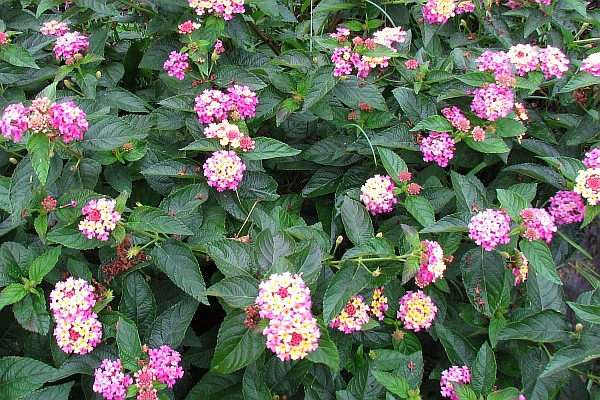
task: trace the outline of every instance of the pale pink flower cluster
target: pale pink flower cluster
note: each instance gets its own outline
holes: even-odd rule
[[[549,46],[542,48],[529,44],[518,44],[510,47],[509,52],[488,50],[475,60],[479,63],[478,69],[481,71],[487,71],[494,74],[499,85],[503,81],[510,81],[508,78],[514,75],[524,76],[529,72],[539,69],[544,73],[546,80],[554,77],[561,78],[564,72],[568,71],[569,60],[561,50],[553,46]]]
[[[514,107],[514,93],[510,88],[496,85],[497,84],[486,84],[484,87],[475,89],[474,96],[471,106],[472,111],[479,117],[490,121],[494,121],[502,117],[506,117]]]
[[[188,53],[180,53],[176,51],[172,51],[170,54],[168,59],[164,63],[163,67],[167,72],[169,76],[175,76],[177,79],[182,80],[185,78],[185,72],[189,67],[188,59],[189,57]]]
[[[369,307],[369,310],[372,316],[376,318],[381,321],[385,318],[384,312],[388,310],[389,306],[388,305],[388,301],[387,297],[383,295],[384,291],[384,286],[375,288],[373,294],[371,303]]]
[[[508,60],[511,62],[515,69],[516,74],[520,76],[525,76],[527,72],[534,71],[536,70],[539,64],[538,47],[528,44],[518,44],[510,47],[509,51],[507,53]]]
[[[212,13],[213,15],[222,17],[225,20],[232,20],[233,14],[244,13],[245,11],[244,4],[244,0],[189,0],[189,6],[195,9],[196,12],[200,17],[206,13]]]
[[[85,113],[72,102],[56,103],[51,103],[49,99],[45,98],[39,98],[32,101],[31,107],[25,107],[22,103],[12,104],[6,107],[0,119],[0,131],[5,138],[12,139],[15,143],[20,141],[24,133],[29,129],[36,133],[42,132],[49,136],[52,140],[57,137],[62,139],[66,143],[76,140],[82,140],[84,133],[88,128],[88,124]]]
[[[574,190],[574,192],[579,194],[587,200],[588,204],[593,205],[600,203],[600,167],[595,168],[589,168],[585,170],[580,170],[576,179]]]
[[[434,321],[437,311],[437,307],[429,296],[427,296],[423,291],[419,290],[415,292],[409,291],[399,299],[399,309],[396,316],[403,322],[404,328],[417,332],[423,329],[429,329]]]
[[[181,357],[180,353],[172,349],[168,346],[162,346],[157,349],[150,349],[148,352],[149,359],[148,363],[148,367],[154,371],[153,375],[155,375],[158,381],[165,384],[170,388],[175,384],[176,380],[182,377],[184,373],[183,369],[179,364],[181,361]]]
[[[550,213],[554,218],[557,224],[569,224],[583,221],[585,213],[585,204],[580,194],[573,191],[558,191],[550,200],[550,205],[548,209]]]
[[[102,198],[98,200],[90,200],[87,205],[82,208],[82,215],[85,216],[84,220],[80,221],[78,228],[89,239],[96,238],[101,241],[107,241],[109,236],[110,231],[114,230],[121,218],[121,214],[113,209],[116,204],[116,200],[109,200],[105,198]]]
[[[70,30],[67,24],[63,22],[59,22],[55,20],[53,20],[42,24],[42,26],[40,29],[41,34],[47,36],[54,36],[58,37],[62,36],[70,31]]]
[[[76,31],[68,32],[58,37],[54,45],[54,52],[56,58],[61,58],[68,59],[88,49],[89,45],[89,42],[86,36]]]
[[[213,153],[211,157],[206,160],[203,166],[204,175],[207,179],[209,186],[214,187],[220,192],[226,190],[236,190],[243,178],[243,174],[246,168],[242,161],[234,151],[221,150]]]
[[[459,397],[456,393],[454,389],[452,384],[455,383],[468,384],[471,380],[471,374],[469,368],[466,366],[452,366],[452,367],[442,372],[441,381],[441,396],[449,398],[452,400],[459,400]]]
[[[515,255],[512,257],[511,262],[512,268],[512,272],[515,277],[515,281],[514,286],[516,286],[521,283],[527,280],[529,270],[528,265],[529,265],[528,260],[525,256],[521,251],[517,250]]]
[[[198,116],[200,123],[210,123],[215,121],[223,121],[229,118],[236,120],[242,120],[255,115],[255,111],[258,100],[255,93],[247,86],[235,85],[227,89],[228,93],[224,93],[219,90],[207,89],[195,98],[195,105],[194,109]]]
[[[464,116],[458,107],[447,107],[441,110],[443,116],[447,119],[452,123],[453,127],[460,131],[465,132],[469,132],[471,128],[471,124],[469,120]]]
[[[539,55],[540,68],[544,74],[545,78],[549,79],[553,77],[561,78],[564,72],[569,71],[568,65],[570,62],[564,53],[558,48],[551,46],[547,46],[547,47],[539,50]]]
[[[475,126],[472,131],[471,133],[472,137],[475,142],[480,142],[485,141],[486,137],[486,131],[480,126]]]
[[[316,321],[311,312],[312,302],[310,296],[310,291],[300,275],[285,272],[281,274],[272,274],[269,278],[259,284],[259,293],[255,301],[260,309],[260,317],[269,319],[269,326],[263,330],[263,335],[267,337],[266,345],[281,361],[302,359],[318,348],[318,340],[321,334]]]
[[[145,364],[142,368],[134,373],[135,385],[138,390],[137,400],[153,400],[157,399],[157,389],[154,388],[154,383],[157,379],[156,374],[156,370],[152,368]]]
[[[522,235],[530,241],[543,239],[548,243],[553,239],[553,233],[557,231],[557,226],[556,228],[554,217],[548,213],[545,209],[535,208],[526,208],[521,211],[520,215],[522,218],[526,230]]]
[[[600,147],[597,147],[585,153],[585,157],[583,161],[587,168],[599,168],[600,166]]]
[[[223,146],[228,146],[233,149],[241,149],[243,152],[254,149],[255,142],[250,138],[244,136],[237,125],[232,124],[225,120],[219,123],[210,123],[204,130],[204,135],[208,138],[219,138],[219,143]]]
[[[389,176],[377,174],[367,180],[361,188],[360,200],[364,203],[369,212],[374,215],[381,213],[392,211],[393,205],[398,202],[393,193],[395,186],[393,182]]]
[[[458,2],[454,0],[428,0],[422,9],[423,16],[426,21],[431,24],[443,24],[456,15],[462,14],[468,12],[473,12],[475,8],[473,2],[469,0]]]
[[[359,295],[354,295],[345,307],[330,323],[330,327],[335,328],[344,333],[349,334],[356,331],[360,331],[363,325],[370,321],[369,310],[369,306],[365,304],[363,296]]]
[[[447,266],[444,261],[444,257],[443,250],[437,241],[433,241],[425,240],[421,242],[423,248],[421,258],[421,263],[420,268],[415,279],[415,283],[420,287],[423,288],[432,283],[442,278]]]
[[[93,286],[89,285],[85,280],[70,277],[66,280],[57,282],[50,295],[50,308],[56,322],[54,333],[58,346],[66,353],[85,354],[91,351],[100,343],[102,336],[102,328],[97,315],[93,312],[93,308],[96,303],[96,299]]]
[[[419,61],[415,59],[410,59],[405,62],[405,64],[406,68],[410,70],[415,70],[419,68]]]
[[[133,383],[131,376],[124,374],[121,360],[112,361],[108,359],[104,359],[99,367],[94,372],[94,383],[92,388],[94,392],[101,394],[105,399],[114,400],[125,400],[127,393],[127,387]]]
[[[453,158],[455,149],[455,140],[448,133],[431,131],[429,136],[422,139],[420,146],[420,150],[423,154],[423,160],[427,162],[435,161],[440,167],[446,167],[451,159]]]
[[[360,37],[356,37],[352,39],[352,48],[346,41],[351,32],[346,28],[338,28],[337,32],[329,35],[336,38],[340,44],[347,44],[343,46],[335,48],[331,57],[331,61],[335,64],[334,72],[334,76],[351,75],[355,68],[357,71],[357,76],[364,79],[376,67],[384,68],[388,66],[390,58],[389,56],[374,56],[360,55],[365,51],[376,49],[377,44],[384,46],[395,52],[397,52],[393,45],[396,43],[401,43],[405,41],[406,32],[399,27],[393,28],[388,27],[374,33],[372,38],[364,39]]]
[[[190,20],[187,21],[178,25],[178,33],[181,34],[190,34],[201,27],[201,24]]]
[[[511,220],[505,212],[492,209],[486,209],[485,211],[481,211],[471,218],[469,225],[469,237],[486,250],[491,251],[496,248],[499,244],[506,244],[510,242],[509,236]]]
[[[595,76],[600,76],[600,52],[596,52],[583,59],[581,67],[581,71],[588,72]]]

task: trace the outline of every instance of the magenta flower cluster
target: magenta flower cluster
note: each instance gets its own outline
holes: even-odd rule
[[[556,228],[554,217],[544,209],[536,208],[526,208],[521,211],[520,216],[522,217],[525,228],[524,237],[531,241],[543,239],[548,243],[553,239],[553,233],[557,231],[557,226]]]
[[[363,295],[354,295],[345,307],[330,323],[330,327],[339,329],[338,330],[347,334],[361,330],[363,325],[370,321],[369,310],[369,306],[364,301]]]
[[[392,207],[397,201],[393,193],[395,186],[390,177],[386,175],[381,175],[377,174],[367,180],[361,188],[360,200],[364,203],[368,211],[373,215],[392,211]]]
[[[208,185],[215,188],[219,192],[226,190],[236,190],[243,178],[243,174],[246,169],[246,166],[235,152],[231,150],[221,150],[213,153],[211,157],[206,160],[203,166],[204,175],[207,179]]]
[[[455,145],[455,140],[448,133],[431,131],[429,136],[421,140],[420,150],[423,154],[424,161],[429,162],[434,161],[441,167],[446,167],[451,159],[454,157]]]
[[[471,128],[471,124],[469,120],[462,113],[458,107],[447,107],[441,110],[443,116],[451,122],[454,128],[460,131],[465,132],[469,132]]]
[[[85,113],[72,102],[52,103],[46,98],[40,98],[32,101],[31,107],[26,107],[21,103],[8,105],[5,109],[0,120],[0,131],[5,138],[11,139],[16,143],[20,141],[23,135],[28,129],[36,133],[43,132],[52,139],[59,137],[63,142],[68,143],[74,140],[82,140],[85,132],[88,130],[88,123]]]
[[[207,89],[195,98],[195,105],[194,109],[198,116],[200,123],[211,123],[216,121],[220,122],[230,118],[234,120],[246,119],[255,115],[256,105],[259,103],[255,93],[247,86],[235,85],[227,89],[227,93],[224,93],[219,90]]]
[[[259,313],[260,317],[269,319],[269,325],[263,330],[263,334],[267,339],[266,345],[281,361],[302,359],[318,348],[318,340],[321,335],[316,318],[314,318],[311,311],[312,303],[310,296],[310,291],[300,275],[285,272],[281,274],[273,274],[266,280],[262,281],[259,285],[259,293],[256,299],[256,303],[259,307]]]
[[[383,295],[384,291],[384,286],[375,288],[373,294],[371,303],[369,307],[369,310],[372,316],[376,318],[380,321],[384,320],[384,312],[388,310],[389,306],[387,297]]]
[[[117,223],[121,218],[121,214],[113,209],[116,204],[116,200],[109,200],[105,198],[102,198],[98,200],[90,200],[87,205],[82,208],[82,215],[85,216],[84,220],[80,221],[78,228],[89,239],[96,238],[101,241],[107,241],[111,231],[115,229]]]
[[[469,226],[469,237],[486,250],[491,251],[496,248],[499,244],[506,244],[510,242],[509,236],[511,219],[505,212],[492,209],[488,209],[478,213],[472,217]]]
[[[181,34],[190,34],[201,27],[201,24],[188,20],[178,25],[178,33]]]
[[[423,249],[421,255],[421,263],[420,268],[415,279],[415,283],[420,287],[423,288],[435,281],[442,278],[447,266],[444,261],[444,257],[443,250],[438,242],[434,241],[425,240],[421,242]]]
[[[437,311],[437,307],[430,297],[426,295],[423,291],[419,290],[415,292],[409,291],[399,299],[399,309],[397,313],[397,318],[403,322],[404,328],[417,332],[423,329],[429,329],[434,321]]]
[[[195,9],[195,11],[200,17],[206,13],[212,13],[213,15],[222,17],[225,20],[231,20],[234,14],[245,13],[244,0],[189,0],[189,6]]]
[[[87,50],[89,46],[89,42],[86,36],[76,31],[68,32],[58,37],[54,45],[54,49],[55,57],[58,58],[68,59],[73,57],[77,54],[81,54],[81,52]]]
[[[163,67],[167,72],[168,76],[175,76],[177,79],[182,80],[185,78],[185,72],[189,67],[188,59],[189,57],[188,53],[181,53],[176,51],[172,51],[169,55],[169,57],[164,63]]]
[[[50,295],[50,308],[56,322],[54,333],[58,346],[66,353],[85,354],[92,351],[100,342],[102,337],[102,328],[97,315],[93,312],[93,308],[96,303],[94,288],[84,280],[70,277],[66,280],[57,282]]]
[[[454,389],[452,384],[455,383],[468,384],[471,380],[471,375],[469,367],[465,366],[453,366],[448,369],[442,372],[441,381],[441,396],[449,398],[452,400],[460,400]]]
[[[474,98],[471,105],[471,108],[475,115],[483,119],[494,121],[501,117],[505,117],[510,113],[514,106],[514,93],[509,87],[501,86],[494,84],[486,84],[484,87],[475,89],[474,94]]]
[[[558,191],[550,200],[550,205],[548,208],[549,212],[552,216],[557,224],[566,224],[575,223],[583,221],[586,207],[581,195],[572,191]]]
[[[105,399],[112,400],[125,400],[127,392],[127,387],[133,383],[131,376],[124,374],[122,364],[120,359],[115,361],[104,359],[99,367],[94,372],[94,383],[92,388],[94,392],[101,394]]]
[[[150,349],[148,352],[149,359],[148,363],[148,367],[153,370],[158,381],[164,383],[170,388],[175,384],[176,380],[182,377],[184,373],[183,369],[179,364],[181,361],[181,357],[180,353],[172,349],[168,346],[162,346],[157,349]]]
[[[583,160],[583,162],[587,168],[599,168],[600,166],[600,147],[597,147],[585,153],[585,157]]]

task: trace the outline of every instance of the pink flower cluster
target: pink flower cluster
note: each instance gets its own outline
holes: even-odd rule
[[[455,149],[455,140],[446,132],[438,133],[440,132],[431,131],[429,136],[422,139],[420,146],[420,150],[423,154],[424,161],[429,162],[434,161],[441,167],[446,167],[451,159],[453,158]]]
[[[417,332],[423,329],[429,329],[434,321],[437,311],[437,307],[429,296],[427,296],[423,291],[419,290],[415,292],[409,291],[399,299],[399,304],[400,306],[396,316],[403,322],[404,328]]]
[[[523,222],[526,230],[523,235],[526,238],[531,241],[543,239],[548,243],[552,240],[553,233],[557,231],[557,228],[555,224],[554,217],[548,213],[545,209],[535,208],[526,208],[521,211],[520,216],[523,218]]]
[[[365,304],[363,296],[354,295],[339,315],[337,315],[330,323],[330,327],[335,328],[344,333],[349,334],[356,331],[360,331],[363,325],[370,321],[369,310],[369,306]]]
[[[8,41],[8,34],[7,34],[4,32],[0,31],[0,45],[3,45],[7,43]]]
[[[223,146],[228,146],[234,149],[241,149],[243,152],[254,149],[255,142],[250,138],[244,136],[237,125],[232,124],[225,120],[217,124],[213,123],[209,124],[204,130],[204,135],[208,138],[219,138],[219,143]]]
[[[588,204],[593,205],[600,203],[600,166],[595,168],[589,168],[584,170],[580,170],[576,179],[574,190],[574,192],[579,194],[587,200]]]
[[[573,191],[558,191],[550,200],[550,206],[547,208],[557,224],[569,224],[583,221],[585,213],[585,205],[581,196],[581,195]]]
[[[375,288],[373,294],[371,303],[369,307],[369,310],[373,317],[377,318],[380,322],[384,319],[384,312],[388,310],[389,306],[388,305],[388,299],[383,295],[384,287]]]
[[[201,27],[201,24],[190,20],[187,21],[178,25],[178,33],[181,34],[190,34]]]
[[[451,17],[468,12],[473,12],[475,8],[474,3],[469,0],[458,2],[454,0],[428,0],[422,9],[423,16],[426,21],[431,24],[442,24],[448,21]]]
[[[587,57],[582,61],[581,70],[585,72],[589,72],[591,74],[595,76],[600,76],[600,51],[592,54]]]
[[[224,93],[218,90],[208,89],[204,90],[200,95],[195,98],[195,105],[194,109],[198,116],[200,123],[211,123],[215,121],[223,121],[229,118],[236,120],[244,119],[254,116],[256,107],[258,100],[255,93],[247,86],[235,85],[227,89],[228,93]]]
[[[99,367],[94,372],[94,383],[92,388],[94,392],[101,394],[105,399],[114,400],[125,400],[127,393],[127,387],[133,383],[131,376],[124,374],[121,360],[112,361],[108,359],[104,359]]]
[[[148,368],[154,370],[154,374],[159,382],[166,384],[170,389],[175,384],[176,380],[182,377],[184,373],[183,369],[179,364],[181,361],[181,357],[180,353],[172,349],[168,346],[162,346],[157,349],[150,349],[148,352],[149,357]]]
[[[121,218],[121,214],[113,209],[116,204],[116,200],[109,200],[105,198],[102,198],[98,200],[90,200],[87,205],[82,208],[82,213],[85,217],[84,220],[80,221],[78,228],[89,239],[96,238],[101,241],[107,241],[109,236],[110,231],[114,230],[117,222],[119,222]]]
[[[441,110],[443,116],[451,122],[454,128],[460,131],[465,132],[469,132],[471,128],[471,124],[469,120],[464,116],[458,107],[447,107]]]
[[[498,82],[507,77],[513,76],[513,73],[520,76],[524,76],[529,72],[539,69],[544,73],[546,80],[554,77],[561,78],[564,72],[568,71],[568,65],[570,62],[563,52],[556,47],[550,46],[541,49],[536,46],[528,44],[518,44],[510,47],[509,52],[488,50],[475,60],[479,63],[478,69],[481,71],[488,71],[495,75]]]
[[[6,107],[0,119],[0,131],[5,138],[12,139],[15,143],[20,141],[24,133],[29,129],[36,133],[42,132],[49,136],[52,140],[57,137],[62,139],[66,143],[76,140],[82,140],[84,133],[88,128],[88,124],[85,113],[72,102],[56,103],[51,103],[49,99],[45,98],[39,98],[32,101],[31,107],[25,107],[22,103],[12,104]]]
[[[421,242],[423,248],[421,258],[421,263],[420,268],[415,279],[415,283],[420,287],[423,288],[433,282],[443,277],[443,275],[446,269],[446,265],[444,259],[443,251],[439,243],[434,241],[425,240]]]
[[[587,168],[599,168],[600,166],[600,147],[597,147],[585,153],[585,157],[583,161]]]
[[[60,281],[56,283],[55,287],[50,294],[50,309],[53,313],[56,324],[54,333],[58,346],[66,353],[85,354],[92,351],[100,342],[102,337],[102,328],[97,315],[93,312],[93,308],[96,303],[96,299],[93,286],[89,285],[85,280],[70,277],[65,281]]]
[[[269,319],[269,325],[263,331],[263,335],[267,337],[266,345],[281,361],[302,359],[318,348],[318,340],[321,334],[316,321],[311,312],[312,303],[309,290],[300,275],[285,272],[281,274],[272,274],[269,278],[259,284],[259,292],[256,301],[260,309],[259,313],[260,317]]]
[[[163,67],[167,72],[169,76],[175,76],[177,79],[182,80],[185,78],[185,72],[189,67],[188,59],[189,57],[188,53],[180,53],[176,51],[172,51],[170,54],[168,59],[164,63]]]
[[[469,224],[469,237],[486,250],[491,251],[496,248],[499,244],[506,244],[510,242],[509,236],[511,219],[504,212],[492,209],[488,209],[473,216]]]
[[[360,55],[366,51],[371,51],[376,49],[377,44],[384,46],[397,53],[397,50],[393,47],[394,43],[401,43],[405,41],[406,31],[401,30],[401,28],[385,28],[374,33],[372,38],[364,39],[360,37],[353,38],[351,44],[347,42],[350,31],[346,28],[338,27],[337,32],[329,36],[337,38],[338,42],[345,46],[335,48],[330,60],[335,64],[334,72],[334,76],[350,75],[356,67],[357,72],[357,76],[364,79],[372,70],[378,66],[384,68],[388,66],[390,58],[389,56],[374,56]]]
[[[381,175],[377,174],[367,180],[361,188],[360,200],[364,203],[369,212],[374,215],[381,213],[392,211],[393,204],[397,203],[397,199],[395,198],[393,193],[395,186],[390,177],[386,175]]]
[[[243,178],[243,174],[246,169],[246,167],[242,161],[234,151],[221,150],[213,153],[211,157],[206,160],[203,166],[204,175],[207,179],[209,186],[214,187],[220,192],[226,190],[236,190]]]
[[[514,93],[510,88],[493,84],[486,84],[484,87],[475,89],[474,96],[471,106],[472,111],[479,117],[490,121],[494,121],[502,117],[506,117],[514,107]]]
[[[475,142],[481,142],[485,140],[486,138],[486,131],[480,126],[475,126],[472,131],[471,133],[472,137]]]
[[[64,33],[62,36],[58,37],[54,45],[54,52],[56,58],[61,58],[68,59],[73,57],[77,54],[79,54],[83,51],[87,50],[89,46],[89,42],[86,36],[76,31]]]
[[[206,13],[212,13],[216,16],[221,16],[225,20],[231,20],[234,14],[245,12],[244,4],[244,0],[189,0],[189,6],[195,9],[196,12],[200,17]]]
[[[53,20],[42,24],[40,31],[42,35],[49,36],[54,36],[58,37],[62,36],[70,31],[70,30],[67,24],[63,22],[59,22],[55,20]]]
[[[455,383],[468,384],[471,380],[471,374],[469,368],[466,366],[458,367],[460,366],[452,366],[452,367],[442,372],[441,381],[441,396],[449,398],[452,400],[460,400],[454,389],[452,384]]]

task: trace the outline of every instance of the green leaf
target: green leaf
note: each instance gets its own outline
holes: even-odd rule
[[[498,340],[526,340],[536,342],[555,342],[569,339],[571,335],[568,321],[562,313],[548,309],[526,317],[519,321],[507,324],[498,335]]]
[[[594,205],[593,206],[588,204],[586,207],[583,221],[581,227],[582,228],[590,224],[600,213],[600,204]]]
[[[252,330],[248,329],[243,323],[246,317],[245,312],[239,313],[231,313],[226,316],[219,329],[215,351],[211,364],[211,371],[225,373],[230,373],[238,370],[246,366],[258,358],[265,351],[265,340],[260,331]]]
[[[471,215],[466,213],[456,213],[445,216],[433,224],[429,225],[421,230],[420,233],[438,233],[461,232],[468,232],[468,224],[470,220]]]
[[[552,254],[546,243],[541,240],[537,240],[532,242],[526,239],[521,239],[519,246],[522,251],[529,262],[529,267],[533,270],[529,273],[533,272],[540,274],[550,281],[559,285],[563,285],[558,275]]]
[[[376,371],[372,371],[373,376],[390,392],[394,394],[403,398],[407,398],[408,396],[409,385],[405,379],[396,375],[392,374],[388,372]]]
[[[3,47],[0,51],[0,60],[5,61],[10,64],[19,67],[25,67],[30,68],[39,69],[39,67],[35,62],[32,56],[27,49],[20,44],[16,43],[11,44]]]
[[[57,400],[68,399],[71,389],[75,382],[71,381],[60,385],[56,385],[43,388],[38,390],[27,396],[22,399],[24,400],[46,400],[53,399]]]
[[[459,400],[478,400],[478,398],[475,392],[467,385],[459,383],[455,383],[457,384],[453,384],[454,388],[455,391],[459,398]]]
[[[448,356],[448,358],[453,365],[471,365],[476,358],[476,351],[472,344],[465,338],[457,332],[440,324],[435,324],[435,330]]]
[[[5,357],[0,360],[0,398],[5,399],[18,399],[33,392],[44,384],[50,380],[56,369],[42,362],[30,358],[20,357]]]
[[[318,321],[319,328],[321,335],[318,341],[318,348],[314,351],[308,354],[307,359],[312,362],[325,364],[331,371],[340,371],[340,354],[335,344],[331,339],[326,325],[320,317]]]
[[[522,377],[523,392],[527,399],[532,400],[540,400],[555,399],[569,377],[569,373],[565,371],[560,372],[544,377],[540,376],[548,363],[548,355],[540,348],[530,348],[526,353],[521,355],[519,360]]]
[[[142,139],[147,136],[147,132],[135,128],[123,119],[112,116],[105,116],[90,125],[89,129],[86,133],[84,139],[80,142],[84,149],[93,151],[102,150],[112,150],[123,145],[133,139]]]
[[[413,124],[417,124],[420,120],[437,114],[437,107],[435,102],[428,97],[422,94],[416,94],[411,88],[403,87],[399,87],[392,91],[393,94],[404,113]]]
[[[35,218],[34,223],[34,228],[36,232],[40,237],[43,241],[45,238],[47,230],[49,225],[48,220],[48,215],[46,214],[40,214]]]
[[[341,181],[343,176],[346,171],[342,168],[328,167],[323,167],[313,174],[306,185],[302,190],[301,194],[305,197],[313,197],[320,196],[325,194],[332,193],[336,191]]]
[[[545,368],[540,377],[546,377],[559,372],[568,370],[568,369],[595,359],[600,358],[600,337],[597,336],[597,332],[584,332],[581,340],[575,345],[564,347],[556,352],[552,357]]]
[[[119,353],[119,357],[124,368],[134,371],[138,370],[140,366],[137,359],[145,359],[145,354],[142,349],[140,340],[136,326],[133,324],[120,317],[119,316],[116,337]]]
[[[540,181],[545,182],[560,190],[567,190],[566,180],[557,172],[553,168],[531,163],[524,163],[507,167],[503,170],[506,172],[514,172],[528,176]]]
[[[461,270],[463,278],[464,286],[474,308],[489,317],[493,317],[498,310],[507,308],[510,301],[510,291],[513,285],[514,279],[511,272],[506,266],[503,257],[496,251],[490,252],[486,251],[481,248],[477,248],[471,250],[464,255],[461,264]]]
[[[30,268],[29,273],[30,280],[36,285],[42,282],[42,280],[54,267],[58,261],[61,254],[62,249],[59,245],[58,247],[51,247],[48,251],[44,253],[34,260]]]
[[[145,332],[152,322],[156,317],[156,301],[150,287],[140,272],[135,271],[127,274],[123,281],[121,300],[119,304],[119,311],[132,320],[136,325],[141,333]]]
[[[222,298],[230,306],[236,308],[243,308],[254,303],[258,294],[258,289],[259,281],[253,277],[249,276],[231,276],[223,279],[210,287],[204,294],[208,296],[214,296]]]
[[[29,293],[21,283],[12,283],[4,288],[0,293],[0,310],[2,310],[5,306],[13,304],[21,300]]]
[[[383,165],[386,171],[393,181],[399,184],[401,183],[398,176],[401,171],[407,171],[408,169],[404,160],[393,151],[383,147],[378,147],[377,149],[381,159]]]
[[[293,265],[296,273],[301,274],[307,286],[311,286],[316,283],[320,275],[321,269],[321,263],[323,251],[316,242],[315,240],[307,239],[308,245],[296,252],[286,257]]]
[[[264,229],[256,238],[256,242],[254,252],[255,260],[263,272],[287,272],[276,270],[281,261],[284,257],[293,253],[295,249],[295,243],[292,237],[288,234],[284,232],[278,232],[274,233],[267,229]]]
[[[371,277],[364,267],[355,264],[355,265],[346,266],[337,272],[330,281],[325,293],[323,304],[323,317],[326,324],[333,320],[333,318],[341,312],[351,298],[367,286]]]
[[[238,85],[242,85],[249,86],[254,91],[258,91],[265,88],[268,85],[260,79],[257,75],[249,71],[248,69],[232,65],[224,65],[219,68],[218,73],[218,78],[214,81],[218,85],[224,87],[230,86],[232,80]]]
[[[131,214],[127,222],[127,226],[135,229],[144,231],[162,233],[170,235],[191,235],[194,233],[184,224],[175,217],[162,210],[147,206],[138,206]]]
[[[137,96],[125,89],[117,87],[113,87],[102,91],[97,94],[97,99],[98,101],[107,105],[114,109],[137,113],[146,113],[150,107],[148,104]]]
[[[255,363],[252,363],[245,368],[242,384],[243,395],[245,400],[266,399],[271,399],[272,397],[269,387],[263,379],[260,372]]]
[[[477,178],[470,176],[464,176],[452,171],[450,172],[452,185],[455,192],[458,211],[471,214],[474,206],[476,206],[479,210],[483,210],[487,208],[487,203],[485,193],[485,189],[477,179]]]
[[[243,388],[242,383],[242,373],[224,374],[209,372],[205,373],[198,384],[192,388],[186,399],[187,400],[220,400],[224,399],[239,400],[244,400],[242,393]]]
[[[445,117],[438,115],[433,115],[419,121],[410,131],[420,131],[425,130],[441,132],[452,132],[453,128],[452,124]]]
[[[229,239],[226,240],[216,241],[207,246],[208,255],[212,258],[220,272],[224,274],[227,277],[242,275],[251,275],[253,270],[252,265],[252,259],[250,255],[249,245]]]
[[[513,387],[510,387],[497,392],[493,392],[488,395],[487,400],[517,400],[521,393],[519,390]]]
[[[501,154],[506,153],[510,151],[510,149],[502,139],[497,137],[487,137],[483,142],[478,142],[469,137],[462,140],[471,148],[479,152],[486,154]]]
[[[13,312],[16,319],[22,327],[29,331],[37,333],[41,335],[45,335],[49,333],[51,322],[51,318],[47,310],[46,302],[42,288],[35,288],[36,294],[29,294],[20,301],[13,305]]]
[[[311,85],[308,90],[308,91],[304,97],[303,110],[307,110],[322,99],[333,89],[336,84],[336,80],[330,70],[322,69],[310,81]]]
[[[312,365],[313,364],[305,360],[286,362],[282,362],[276,357],[271,357],[265,364],[264,368],[265,372],[264,377],[267,384],[271,389],[272,392],[279,393],[294,393],[302,382]]]
[[[471,368],[471,385],[478,395],[488,395],[494,387],[496,379],[497,366],[493,350],[490,347],[486,342],[481,347],[475,359]]]
[[[433,208],[431,204],[425,197],[421,196],[411,196],[406,197],[405,204],[406,210],[425,228],[434,224],[435,222],[435,214]]]
[[[206,296],[202,295],[206,288],[199,264],[191,250],[184,244],[180,242],[170,240],[163,243],[157,244],[151,252],[152,258],[156,266],[163,272],[181,289],[186,293],[204,304],[209,304]]]
[[[347,235],[351,242],[358,246],[374,236],[374,231],[371,219],[364,206],[360,203],[345,195],[341,209],[341,218]]]
[[[288,145],[275,139],[263,137],[255,137],[255,148],[242,155],[244,159],[251,160],[260,160],[281,157],[287,157],[299,154],[302,150],[295,149]]]
[[[333,94],[343,103],[349,107],[356,109],[359,109],[358,104],[364,103],[375,109],[386,111],[388,109],[378,87],[355,76],[351,75],[346,77],[346,79],[338,81],[333,90]]]
[[[482,87],[486,83],[495,83],[495,79],[491,74],[484,72],[471,72],[467,73],[454,76],[454,78],[467,85],[475,87]]]
[[[593,324],[600,324],[600,305],[589,305],[572,302],[566,302],[569,306],[574,312],[577,317],[581,320],[589,322]]]
[[[594,85],[600,84],[600,77],[595,76],[587,72],[580,72],[577,74],[573,75],[569,81],[559,90],[559,94],[572,92],[574,90],[579,89],[585,87],[590,87]]]
[[[163,345],[166,345],[172,348],[176,348],[180,345],[184,338],[185,333],[189,326],[198,306],[198,302],[194,299],[187,297],[167,309],[157,317],[147,330],[145,343],[152,348],[157,348]]]
[[[520,212],[525,208],[529,206],[527,201],[517,193],[511,190],[500,189],[496,189],[497,197],[502,207],[511,218],[516,221],[520,219]]]
[[[48,232],[46,239],[48,242],[57,243],[69,248],[81,250],[87,250],[101,247],[106,245],[107,243],[94,238],[95,239],[89,239],[80,231],[75,226],[77,225],[73,225],[69,226],[58,226]]]
[[[32,165],[35,172],[42,185],[45,187],[50,166],[50,140],[48,136],[44,134],[32,134],[27,143],[27,149],[30,155]]]
[[[526,130],[525,126],[520,122],[512,118],[504,117],[498,119],[491,124],[495,129],[496,134],[501,137],[515,137],[524,134]]]
[[[561,174],[569,180],[575,181],[578,175],[579,171],[587,168],[583,162],[577,159],[569,157],[559,157],[538,157],[547,162],[551,165],[558,169]]]
[[[220,144],[218,138],[200,138],[180,150],[189,151],[212,151],[210,152],[222,150],[224,148]]]

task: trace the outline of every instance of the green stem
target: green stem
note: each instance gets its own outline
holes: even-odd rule
[[[19,158],[24,158],[24,156],[16,152],[9,150],[8,149],[4,144],[0,144],[0,149],[4,150],[3,151],[12,155]]]
[[[571,43],[573,44],[586,44],[600,42],[600,37],[596,38],[595,38],[576,40]]]
[[[595,375],[586,373],[582,371],[580,371],[575,368],[568,368],[572,371],[585,377],[598,383],[599,381],[600,383],[600,377]]]
[[[484,162],[481,162],[468,173],[467,176],[473,176],[479,172],[487,166],[488,165]]]
[[[368,3],[374,6],[375,7],[384,14],[384,15],[388,20],[392,26],[393,27],[395,28],[396,26],[392,19],[391,18],[386,11],[377,4],[373,2],[370,0],[366,0],[366,3]]]
[[[352,123],[345,126],[353,126],[357,128],[365,137],[370,147],[374,159],[375,167],[378,167],[377,160],[375,153],[374,148],[368,136],[364,130],[360,125]]]
[[[561,231],[557,231],[558,235],[568,242],[570,244],[576,249],[589,259],[592,260],[593,258],[589,253],[570,238]]]
[[[346,260],[324,261],[324,263],[333,266],[346,262],[356,262],[361,263],[368,262],[372,262],[395,261],[402,261],[406,260],[408,256],[404,255],[400,256],[384,257],[366,258],[366,259],[360,257],[356,259],[352,258]]]
[[[157,233],[153,234],[130,226],[125,222],[121,222],[125,228],[130,230],[134,232],[150,238],[155,242],[159,240],[164,240],[163,238],[159,237]]]

